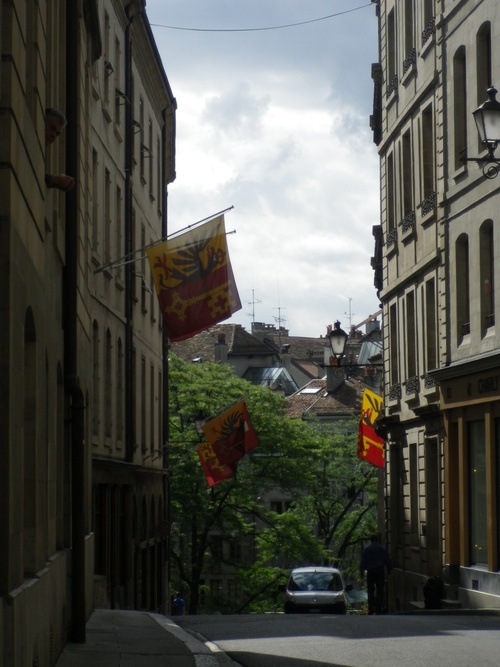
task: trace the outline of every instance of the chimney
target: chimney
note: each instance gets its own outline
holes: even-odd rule
[[[338,366],[328,366],[326,369],[326,375],[327,393],[333,393],[343,384],[345,379],[345,375],[342,367]]]
[[[380,321],[378,320],[373,320],[369,322],[368,322],[366,326],[366,334],[367,336],[373,333],[372,338],[374,340],[380,340]],[[378,337],[377,338],[376,333],[379,333]]]
[[[224,333],[218,333],[217,343],[215,345],[215,362],[228,363],[228,349],[225,338],[226,338]]]

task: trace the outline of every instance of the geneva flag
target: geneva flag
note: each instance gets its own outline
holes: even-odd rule
[[[146,250],[153,276],[156,291],[170,341],[181,341],[191,337],[209,327],[228,318],[242,307],[235,283],[228,252],[224,220],[222,215],[196,228],[174,238],[158,243]]]
[[[236,471],[236,464],[230,465],[221,462],[214,452],[212,444],[208,442],[204,442],[196,449],[201,462],[208,485],[211,487],[221,482],[234,476]]]
[[[220,462],[232,465],[238,461],[247,452],[257,446],[259,442],[255,431],[251,423],[245,402],[240,401],[207,422],[202,428],[206,439],[211,443],[212,447]]]
[[[374,428],[376,420],[382,408],[382,397],[365,388],[363,392],[358,434],[357,456],[378,467],[384,467],[385,458],[384,447],[384,440],[376,434]]]

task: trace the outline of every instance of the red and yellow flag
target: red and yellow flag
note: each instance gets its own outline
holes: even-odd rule
[[[382,397],[365,388],[363,392],[358,434],[357,456],[378,467],[384,467],[385,460],[384,445],[384,439],[376,434],[374,428],[376,420],[382,408]]]
[[[181,341],[191,337],[209,327],[228,318],[235,312],[242,309],[230,262],[226,239],[224,217],[220,216],[171,240],[161,242],[146,250],[152,273],[160,306],[170,341]]]
[[[206,423],[202,428],[206,438],[210,442],[215,453],[221,463],[233,465],[249,451],[259,444],[258,438],[251,422],[245,402],[239,401]]]
[[[206,478],[208,485],[211,487],[221,482],[234,476],[236,471],[236,464],[232,465],[229,465],[220,461],[214,451],[211,443],[205,442],[200,445],[197,450]]]

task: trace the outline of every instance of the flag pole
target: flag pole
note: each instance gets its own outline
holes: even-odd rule
[[[95,275],[106,270],[117,268],[140,260],[144,258],[143,256],[139,257],[135,257],[138,253],[142,253],[149,248],[159,243],[163,242],[202,224],[233,209],[234,205],[227,208],[174,232],[144,246],[118,259],[103,265],[95,269],[93,273]]]

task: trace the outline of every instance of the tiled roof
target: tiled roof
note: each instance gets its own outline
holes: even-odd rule
[[[358,415],[361,405],[363,385],[357,378],[346,379],[333,393],[328,393],[326,387],[326,378],[312,380],[286,400],[286,409],[289,416],[297,418],[303,418],[310,414],[315,414],[319,417],[336,416],[348,414]]]
[[[292,358],[304,360],[317,359],[323,360],[323,349],[328,346],[328,340],[324,337],[315,338],[292,336],[277,332],[266,332],[265,336],[254,334],[255,336],[260,338],[270,345],[273,345],[278,351],[282,350],[283,346],[287,346],[288,351]]]
[[[273,352],[267,345],[248,332],[240,324],[220,324],[212,327],[184,341],[171,343],[170,348],[173,352],[185,361],[191,361],[195,359],[206,361],[215,361],[215,346],[221,333],[225,336],[229,356],[245,355],[270,356]]]

